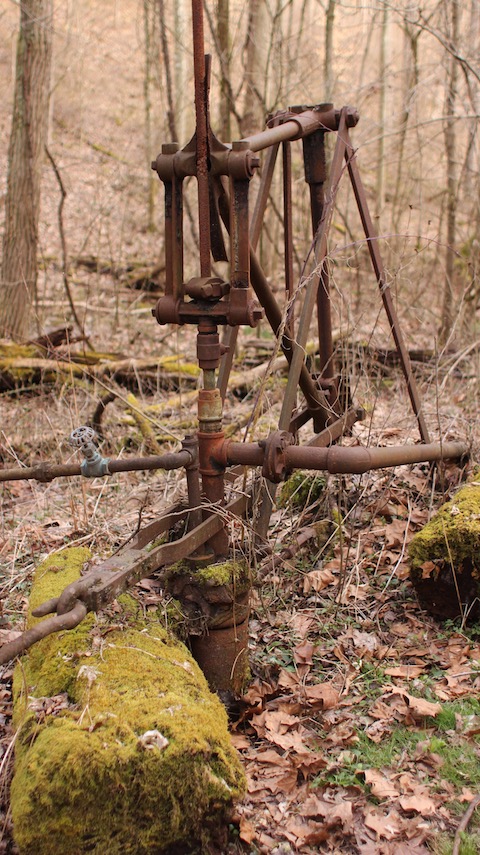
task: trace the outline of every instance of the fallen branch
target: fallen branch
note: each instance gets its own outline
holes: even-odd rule
[[[480,793],[472,801],[468,807],[458,826],[455,834],[452,852],[452,855],[459,855],[461,843],[461,835],[466,829],[476,809],[480,804]]]
[[[45,146],[45,152],[51,164],[59,186],[61,195],[58,210],[58,222],[62,253],[62,272],[64,285],[68,300],[74,320],[81,334],[83,339],[92,351],[93,347],[85,331],[85,329],[77,313],[69,283],[68,262],[68,257],[65,233],[63,222],[63,209],[65,200],[67,195],[60,172],[54,159],[47,146]]]

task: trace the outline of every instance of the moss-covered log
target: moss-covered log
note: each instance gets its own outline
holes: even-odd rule
[[[480,613],[480,480],[475,480],[462,488],[451,501],[445,504],[426,526],[414,536],[409,547],[409,553],[411,565],[410,576],[422,606],[434,615],[445,618],[461,618],[477,619]]]
[[[239,760],[230,742],[225,711],[216,697],[209,692],[205,678],[183,644],[171,636],[158,622],[142,617],[135,599],[123,597],[121,614],[115,614],[115,625],[91,615],[73,631],[49,637],[33,647],[15,670],[15,724],[19,728],[11,800],[16,842],[22,855],[77,855],[84,852],[113,855],[198,851],[207,844],[213,832],[225,826],[233,801],[243,794],[244,780]],[[68,549],[49,558],[37,570],[30,600],[30,609],[59,592],[78,576],[88,553],[83,549]]]

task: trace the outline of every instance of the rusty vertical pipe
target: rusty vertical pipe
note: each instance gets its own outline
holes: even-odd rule
[[[282,143],[283,183],[284,217],[284,251],[285,273],[285,288],[288,300],[292,298],[294,289],[293,276],[293,238],[292,215],[292,195],[291,172],[291,146],[289,141]],[[289,332],[293,337],[293,321],[289,322]]]
[[[201,276],[210,276],[211,272],[210,247],[210,204],[208,178],[208,110],[207,104],[208,92],[206,67],[204,47],[203,6],[202,0],[192,0],[192,18],[193,32],[194,66],[195,105],[196,121],[196,171],[198,187],[198,211]]]
[[[326,178],[325,131],[320,130],[303,139],[303,149],[305,180],[309,184],[311,211],[312,229],[314,240],[323,217],[325,201],[324,186]],[[333,349],[331,311],[331,303],[329,289],[328,263],[325,259],[322,267],[317,295],[317,308],[319,344],[320,371],[323,378],[333,378]]]
[[[254,210],[250,224],[250,248],[255,251],[259,240],[265,211],[270,191],[275,163],[278,151],[278,144],[269,149],[266,157]],[[238,327],[226,327],[223,343],[228,349],[221,360],[217,385],[221,392],[222,400],[225,399],[228,381],[233,362],[238,332]]]

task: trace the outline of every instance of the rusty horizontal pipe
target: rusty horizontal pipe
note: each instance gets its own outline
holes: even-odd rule
[[[173,470],[188,466],[193,462],[193,454],[187,448],[177,452],[170,452],[163,455],[125,459],[118,459],[108,460],[108,468],[106,474],[113,474],[119,472],[162,469],[167,470]],[[56,464],[42,463],[35,467],[19,468],[0,470],[0,482],[23,480],[36,480],[42,482],[47,482],[59,477],[70,477],[82,475],[80,464]]]
[[[313,108],[296,114],[292,113],[283,123],[256,134],[246,137],[241,140],[252,152],[257,152],[279,143],[291,140],[301,139],[319,130],[327,130],[334,131],[338,130],[338,124],[341,110],[333,108],[324,111]],[[355,126],[358,121],[358,112],[350,107],[345,107],[348,112],[347,126]]]
[[[284,451],[287,469],[302,469],[323,470],[335,474],[361,474],[370,470],[413,463],[452,459],[458,459],[469,452],[469,447],[466,443],[456,442],[437,443],[386,447],[380,448],[348,447],[335,446],[327,448],[321,448],[310,446],[288,446]],[[264,448],[258,443],[237,443],[226,441],[223,451],[223,460],[218,463],[258,466],[263,465],[264,455]]]

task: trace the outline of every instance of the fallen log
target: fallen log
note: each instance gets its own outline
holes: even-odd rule
[[[53,384],[59,381],[63,382],[77,378],[107,380],[114,377],[117,382],[126,386],[138,388],[140,378],[145,387],[149,382],[155,390],[162,383],[165,387],[178,386],[179,382],[196,385],[200,370],[196,363],[189,362],[178,355],[154,356],[146,358],[127,358],[114,354],[93,352],[83,353],[67,352],[69,353],[52,352],[48,359],[35,345],[21,346],[13,344],[0,344],[0,391],[10,391],[26,385]]]
[[[189,852],[192,844],[206,847],[228,820],[233,802],[244,793],[244,778],[238,758],[229,739],[225,709],[208,688],[204,676],[184,645],[170,634],[158,620],[144,615],[134,599],[125,595],[113,619],[90,614],[75,630],[42,639],[16,667],[14,682],[14,725],[18,729],[11,799],[15,841],[22,855],[76,855],[86,851],[103,855],[141,855],[148,853]],[[35,623],[30,611],[46,599],[58,595],[65,585],[77,579],[89,552],[78,547],[52,555],[37,569],[30,599],[29,627]]]

